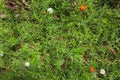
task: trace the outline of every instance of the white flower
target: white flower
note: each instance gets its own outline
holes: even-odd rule
[[[100,69],[100,74],[104,74],[103,75],[106,73],[104,69]]]
[[[28,67],[30,66],[30,63],[29,62],[25,62],[25,66]]]
[[[0,57],[1,57],[5,54],[2,53],[0,53]]]
[[[4,55],[4,54],[1,50],[0,52],[0,57],[3,57]]]
[[[48,8],[47,10],[50,14],[53,13],[53,8]]]

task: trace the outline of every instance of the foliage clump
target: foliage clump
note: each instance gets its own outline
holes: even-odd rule
[[[4,2],[3,2],[5,6],[7,9],[7,11],[9,11],[13,17],[20,17],[25,15],[23,14],[27,12],[24,11],[29,11],[30,10],[29,1],[23,0],[4,0]]]
[[[97,7],[100,7],[104,5],[107,5],[112,8],[120,8],[120,0],[96,0],[95,2],[97,5]]]

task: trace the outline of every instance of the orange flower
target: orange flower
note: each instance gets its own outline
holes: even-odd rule
[[[42,14],[45,15],[46,13],[46,11],[43,11]]]
[[[90,71],[93,72],[95,72],[95,68],[94,67],[90,67]]]
[[[80,10],[84,11],[85,10],[87,9],[87,6],[83,5],[81,7],[80,5]]]

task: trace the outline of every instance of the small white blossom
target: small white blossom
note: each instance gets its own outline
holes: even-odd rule
[[[48,8],[47,10],[50,14],[53,13],[54,9],[53,11],[53,8]]]
[[[1,58],[4,54],[2,53],[0,53]]]
[[[106,73],[104,69],[100,69],[100,74],[104,74],[103,75]]]
[[[30,63],[29,62],[25,62],[25,66],[28,67],[30,66]]]

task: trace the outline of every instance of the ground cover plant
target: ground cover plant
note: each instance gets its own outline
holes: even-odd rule
[[[120,1],[113,3],[112,4],[112,0],[25,0],[0,0],[0,80],[120,80],[120,10],[119,5]]]

